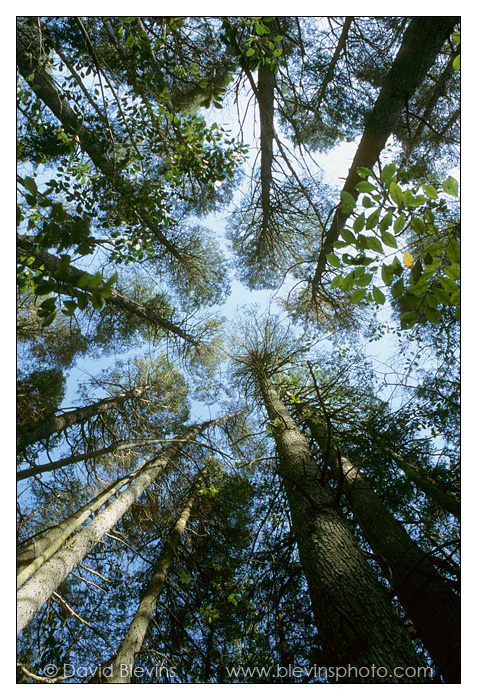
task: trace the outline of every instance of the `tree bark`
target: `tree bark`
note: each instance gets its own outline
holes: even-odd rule
[[[185,528],[189,520],[202,480],[202,475],[192,487],[187,504],[170,532],[169,540],[164,546],[163,550],[156,563],[154,573],[150,580],[126,634],[111,665],[111,673],[107,675],[102,675],[105,683],[130,683],[136,655],[140,652],[145,636],[154,612],[158,597],[161,593],[165,583],[168,571],[171,565],[180,542]]]
[[[375,553],[391,572],[389,578],[393,592],[398,598],[446,683],[460,683],[460,603],[458,597],[445,580],[437,573],[428,556],[411,538],[382,502],[366,479],[346,457],[338,454],[333,446],[329,454],[329,465],[331,474],[338,483],[361,527],[364,536]],[[305,419],[311,434],[323,452],[326,451],[328,440],[326,427],[315,420]],[[295,410],[302,415],[303,405],[298,403]]]
[[[355,198],[359,197],[355,187],[361,179],[357,172],[358,167],[365,167],[372,169],[399,119],[409,99],[419,86],[436,59],[440,49],[458,21],[459,17],[418,17],[413,17],[404,35],[402,44],[369,117],[343,189]],[[338,206],[330,226],[325,236],[312,283],[313,294],[315,297],[326,265],[326,255],[332,252],[334,243],[338,240],[340,229],[344,227],[349,215]]]
[[[314,618],[319,632],[323,653],[323,665],[329,668],[343,667],[349,671],[341,678],[328,678],[332,682],[379,683],[428,682],[417,667],[422,667],[408,634],[395,613],[389,599],[366,561],[342,516],[336,511],[332,491],[321,483],[318,467],[312,457],[305,437],[294,422],[267,375],[259,371],[257,377],[266,408],[271,421],[279,459],[279,469],[287,495],[301,562],[307,578]],[[394,671],[400,667],[412,669],[412,676],[396,678]],[[369,669],[382,668],[382,675],[370,673]]]
[[[143,460],[142,465],[125,477],[119,478],[90,501],[60,523],[52,528],[35,542],[28,546],[17,558],[17,588],[21,587],[36,570],[56,552],[74,530],[80,526],[108,500],[124,486],[132,481],[140,472],[147,460]]]
[[[160,316],[140,303],[123,294],[114,288],[110,288],[110,295],[105,301],[109,304],[113,305],[125,311],[133,314],[161,328],[167,332],[174,334],[197,348],[202,347],[202,344],[192,336],[175,324]],[[47,251],[41,250],[36,250],[34,244],[17,237],[17,246],[20,250],[35,258],[36,265],[43,265],[46,270],[54,274],[60,270],[61,260]],[[69,276],[76,276],[79,278],[85,272],[69,264],[67,271]],[[61,292],[70,296],[75,297],[75,291],[66,289]],[[98,285],[95,289],[100,292],[104,285]],[[76,287],[87,294],[89,290]]]
[[[261,227],[265,237],[269,224],[271,212],[271,194],[273,152],[274,130],[274,101],[275,73],[266,65],[258,69],[258,83],[257,87],[259,96],[260,132],[261,165],[260,169],[261,191],[262,217]]]
[[[142,469],[140,474],[131,485],[78,533],[66,542],[30,579],[19,591],[17,597],[17,628],[19,632],[23,629],[68,575],[87,555],[91,550],[118,521],[149,486],[179,454],[184,445],[188,444],[200,432],[226,418],[220,418],[190,428],[167,449],[165,453],[151,459]]]
[[[44,440],[76,424],[81,423],[95,416],[100,415],[113,408],[117,408],[123,404],[126,399],[139,398],[150,389],[149,385],[127,391],[110,398],[106,398],[89,405],[77,408],[52,418],[46,419],[28,428],[23,427],[17,435],[17,452],[21,452],[25,447],[41,440]]]

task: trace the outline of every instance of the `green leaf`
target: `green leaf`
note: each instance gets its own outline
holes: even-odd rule
[[[460,260],[460,245],[458,241],[452,240],[448,242],[447,251],[447,255],[452,262],[458,263]]]
[[[332,279],[330,283],[330,288],[333,289],[338,288],[336,287],[341,287],[343,279],[341,274],[339,274]]]
[[[460,70],[461,64],[461,54],[457,55],[453,62],[453,66],[454,70]]]
[[[98,294],[94,292],[93,291],[92,298],[92,304],[94,309],[100,311],[105,304],[106,303],[104,299]]]
[[[373,177],[373,172],[369,169],[365,167],[360,167],[356,169],[358,174],[362,178]]]
[[[456,197],[458,196],[458,189],[459,189],[457,180],[451,176],[449,176],[446,181],[443,182],[442,185],[445,192],[450,195]]]
[[[393,162],[386,165],[383,169],[381,175],[381,179],[385,182],[390,180],[394,175],[397,169],[396,163]]]
[[[445,291],[439,287],[436,287],[433,291],[434,294],[438,301],[447,306],[451,304],[451,298],[449,294]]]
[[[381,305],[385,303],[385,296],[381,290],[373,284],[373,288],[372,292],[375,302]]]
[[[428,198],[432,199],[436,199],[438,198],[438,194],[434,187],[430,185],[423,185],[422,187],[424,191]]]
[[[326,256],[328,263],[334,267],[341,267],[341,262],[339,258],[334,254],[327,254]]]
[[[397,298],[401,296],[403,294],[404,290],[404,282],[403,278],[399,278],[396,282],[391,288],[391,293],[393,298]]]
[[[354,289],[350,296],[350,300],[357,303],[358,302],[362,301],[365,297],[367,293],[367,290],[363,288]]]
[[[341,229],[340,234],[343,239],[348,245],[352,245],[356,244],[356,239],[352,232],[346,229]]]
[[[35,180],[29,176],[25,176],[23,183],[25,186],[34,197],[36,197],[37,193],[37,186]]]
[[[395,238],[390,232],[386,231],[385,230],[382,234],[382,241],[386,246],[391,247],[396,249],[398,246]]]
[[[378,239],[372,236],[368,236],[367,239],[367,245],[369,249],[373,251],[378,253],[382,253],[384,252],[382,246],[381,241]]]
[[[403,200],[403,194],[401,189],[397,183],[393,182],[392,182],[389,189],[392,200],[399,206],[400,206]]]
[[[353,230],[356,232],[354,233],[358,233],[364,228],[365,224],[365,215],[363,211],[355,220],[353,224]]]
[[[384,232],[391,225],[393,216],[392,211],[388,211],[383,218],[380,223],[379,227],[381,232]]]
[[[441,321],[442,317],[440,311],[436,309],[432,308],[428,306],[425,306],[423,310],[427,320],[432,323],[438,323]]]
[[[357,278],[355,282],[356,286],[363,287],[367,286],[371,281],[373,277],[373,275],[369,273],[361,275]]]
[[[91,276],[86,286],[89,288],[93,288],[99,285],[102,281],[102,277],[101,273],[97,272],[94,276]]]
[[[413,217],[411,220],[410,225],[413,230],[419,235],[423,235],[425,231],[425,225],[421,218],[415,217]]]
[[[374,206],[374,204],[372,200],[366,195],[365,195],[362,200],[362,203],[363,207],[368,208],[370,208]]]
[[[398,233],[404,228],[405,222],[405,214],[401,213],[398,217],[394,223],[393,227],[394,233]]]
[[[400,318],[401,324],[401,329],[406,330],[412,327],[416,323],[417,319],[417,311],[409,311],[403,313]]]
[[[379,220],[380,212],[380,208],[379,208],[375,210],[367,217],[366,224],[366,230],[370,230],[376,226]]]
[[[451,294],[458,290],[459,288],[455,281],[447,277],[441,277],[439,281],[440,281],[440,284],[443,289]]]
[[[454,305],[460,305],[461,301],[461,291],[459,287],[455,292],[452,293],[451,298],[451,304]]]
[[[353,287],[354,281],[354,276],[353,272],[350,272],[343,280],[342,287],[343,291],[348,291]]]
[[[340,196],[341,198],[341,209],[343,213],[351,213],[354,209],[356,204],[355,200],[351,194],[345,191],[342,191]]]
[[[360,193],[369,193],[377,189],[375,185],[367,181],[360,181],[355,187],[356,190]]]
[[[383,265],[381,269],[381,276],[383,281],[386,285],[387,286],[391,285],[393,280],[393,266],[384,264]]]

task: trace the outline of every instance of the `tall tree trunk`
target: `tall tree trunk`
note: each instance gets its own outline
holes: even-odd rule
[[[202,480],[202,475],[192,487],[187,503],[184,509],[170,532],[169,539],[164,546],[163,550],[156,563],[154,573],[149,582],[126,634],[111,665],[111,673],[103,676],[105,683],[130,683],[136,655],[140,652],[146,633],[153,615],[158,598],[162,591],[170,567],[191,514]]]
[[[458,21],[459,17],[418,17],[413,17],[404,35],[401,47],[395,59],[366,124],[362,137],[343,188],[343,192],[350,193],[356,200],[358,196],[355,187],[361,179],[357,172],[358,167],[373,168],[388,139],[401,116],[408,101],[424,79],[435,60],[444,42]],[[316,295],[326,263],[326,255],[332,252],[333,247],[350,214],[342,212],[339,205],[324,239],[312,284],[313,294]]]
[[[188,444],[196,435],[210,426],[226,418],[220,418],[190,428],[167,449],[164,454],[152,458],[143,468],[140,474],[130,486],[79,532],[70,539],[44,564],[35,573],[19,591],[17,597],[17,620],[18,632],[23,629],[68,575],[87,555],[91,550],[118,521],[149,486],[179,454],[184,445]]]
[[[127,476],[119,478],[107,487],[90,501],[60,523],[52,528],[37,540],[27,547],[17,558],[17,589],[21,586],[40,566],[52,556],[67,539],[71,533],[81,525],[108,500],[122,488],[134,479],[149,460],[145,459],[142,464]]]
[[[361,527],[364,536],[374,552],[390,569],[392,590],[411,619],[420,638],[447,683],[460,683],[460,602],[454,591],[432,566],[428,556],[412,539],[379,498],[363,475],[345,456],[339,455],[333,446],[329,452],[329,465],[332,476],[338,483]],[[304,419],[312,435],[323,452],[327,450],[328,439],[326,426],[316,421],[316,412],[312,410],[315,419]],[[305,406],[297,403],[296,409],[301,415]]]
[[[341,678],[329,678],[333,682],[378,683],[427,682],[417,668],[422,666],[406,631],[394,611],[390,601],[365,559],[341,514],[337,512],[331,490],[321,483],[318,467],[311,455],[307,441],[291,417],[267,375],[263,371],[256,374],[272,426],[279,459],[279,472],[283,480],[287,495],[301,562],[307,578],[314,618],[318,628],[323,652],[323,665],[330,668],[343,667],[350,670]],[[399,667],[413,669],[413,677],[396,678],[393,671]],[[382,668],[382,673],[371,675],[369,668]]]
[[[274,101],[275,73],[266,65],[258,69],[258,84],[260,124],[260,139],[261,161],[260,171],[261,191],[262,217],[261,227],[265,238],[267,237],[267,233],[271,212],[271,194],[273,152],[274,130]]]
[[[198,348],[203,345],[188,333],[176,325],[149,309],[143,304],[132,299],[115,288],[110,288],[110,295],[105,299],[106,303],[117,307],[125,311],[133,314],[161,328],[167,332],[177,336],[194,346]],[[43,265],[48,272],[55,273],[60,270],[61,264],[61,260],[47,251],[41,250],[36,250],[34,245],[27,241],[21,238],[17,238],[17,246],[19,250],[35,258],[33,267]],[[85,274],[82,270],[70,265],[68,268],[68,275],[79,277]],[[76,292],[72,289],[70,290],[66,289],[62,293],[74,297]],[[99,285],[94,289],[99,292],[103,289],[103,285]],[[83,292],[88,293],[88,290],[77,287]]]
[[[100,415],[113,408],[121,407],[126,399],[139,398],[150,389],[150,385],[123,392],[113,397],[100,400],[92,404],[74,409],[63,414],[46,419],[30,427],[24,427],[17,433],[17,452],[21,452],[25,447],[40,440],[44,440],[72,426],[85,421],[95,416]]]

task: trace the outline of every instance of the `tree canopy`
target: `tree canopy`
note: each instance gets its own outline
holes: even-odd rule
[[[460,225],[459,192],[460,25],[458,17],[288,17],[24,16],[17,18],[17,523],[18,683],[288,683],[460,683],[460,350]],[[333,180],[326,165],[344,149],[347,163]]]

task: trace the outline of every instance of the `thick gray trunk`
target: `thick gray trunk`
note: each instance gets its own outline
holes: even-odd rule
[[[422,665],[403,626],[394,611],[390,601],[365,559],[344,520],[335,507],[331,490],[321,483],[318,467],[312,457],[306,439],[290,416],[269,379],[262,373],[259,377],[260,387],[273,428],[279,459],[279,467],[288,498],[294,531],[297,541],[301,562],[307,578],[313,611],[323,650],[323,666],[358,669],[340,679],[329,679],[349,683],[414,683],[428,681],[418,670]],[[412,669],[412,677],[396,678],[393,671],[399,667]],[[361,669],[371,669],[374,665],[386,670],[380,675],[372,675]]]
[[[404,528],[384,505],[363,475],[346,457],[339,455],[333,446],[329,455],[329,465],[332,476],[340,485],[361,527],[364,536],[375,553],[391,572],[390,582],[395,593],[440,672],[447,683],[460,683],[460,602],[454,591],[433,567],[428,557],[411,538]],[[313,437],[324,453],[327,449],[328,439],[326,427],[316,422],[316,417],[305,420]],[[308,406],[297,404],[295,409],[301,414],[304,408],[311,410]]]
[[[130,683],[136,655],[140,652],[146,633],[154,612],[158,597],[161,593],[170,567],[190,516],[202,480],[202,476],[193,486],[187,504],[170,533],[169,540],[165,545],[155,567],[155,572],[151,578],[124,639],[112,663],[110,674],[103,676],[105,683]]]

